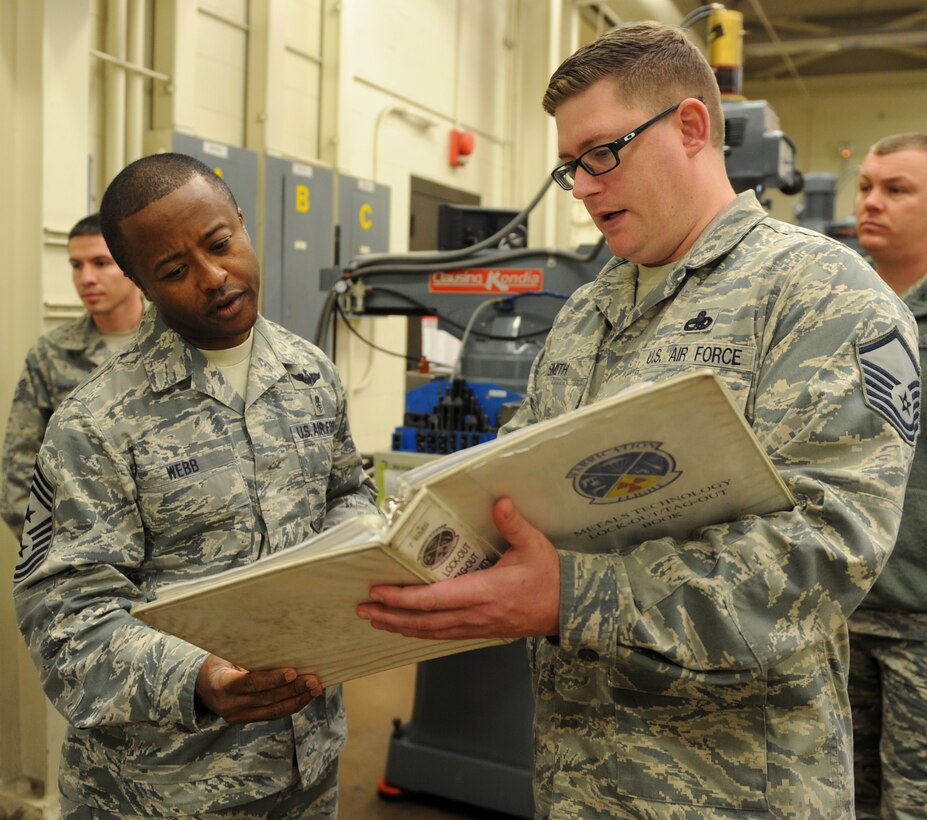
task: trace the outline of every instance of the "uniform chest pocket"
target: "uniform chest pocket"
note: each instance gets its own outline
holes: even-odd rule
[[[136,480],[140,513],[147,532],[158,550],[199,533],[233,529],[234,520],[250,507],[249,496],[238,462],[230,443],[220,442],[197,450],[165,448],[147,453],[143,463],[136,457]]]
[[[313,529],[320,528],[326,506],[327,490],[333,463],[335,434],[337,427],[337,419],[333,417],[321,417],[304,420],[291,425],[290,432],[297,454],[312,515]]]
[[[542,365],[542,369],[536,376],[536,403],[540,419],[562,413],[564,408],[574,408],[580,405],[596,363],[596,358],[594,352],[580,357],[546,360]]]

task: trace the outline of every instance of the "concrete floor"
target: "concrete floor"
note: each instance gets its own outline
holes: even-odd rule
[[[449,820],[462,818],[501,819],[510,816],[434,797],[412,796],[395,801],[384,800],[377,794],[377,782],[385,773],[390,736],[395,717],[406,723],[411,717],[414,700],[415,669],[413,665],[348,682],[343,687],[349,727],[349,740],[340,760],[340,816],[345,820],[364,820],[381,818],[385,820]]]

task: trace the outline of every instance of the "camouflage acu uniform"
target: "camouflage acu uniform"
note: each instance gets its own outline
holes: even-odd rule
[[[849,688],[854,727],[856,775],[856,809],[859,817],[927,817],[927,596],[927,568],[923,541],[927,532],[927,446],[922,440],[917,449],[906,489],[902,521],[894,551],[881,575],[849,622],[851,655]],[[927,278],[922,279],[904,298],[917,320],[922,373],[927,361]]]
[[[24,369],[15,391],[5,437],[3,456],[3,493],[0,499],[0,513],[17,538],[22,537],[23,520],[35,463],[51,414],[84,377],[112,355],[90,315],[86,313],[82,318],[65,324],[40,337],[27,356]]]
[[[696,367],[713,367],[725,382],[799,504],[791,511],[714,525],[695,531],[689,540],[656,539],[603,555],[561,551],[560,637],[530,642],[536,696],[535,793],[537,815],[555,818],[725,818],[762,816],[803,820],[852,817],[851,721],[846,685],[848,650],[846,619],[873,583],[895,540],[917,424],[917,406],[909,403],[919,382],[914,324],[908,311],[856,254],[831,239],[769,218],[749,192],[724,209],[658,287],[635,306],[636,265],[616,259],[565,304],[532,370],[527,399],[505,431],[546,419],[645,380],[660,381]],[[902,380],[899,389],[886,398],[878,375]],[[666,412],[684,414],[686,407],[667,407]]]
[[[194,683],[206,652],[129,617],[131,606],[153,598],[162,584],[212,575],[289,547],[357,512],[375,513],[375,489],[365,475],[348,429],[343,388],[332,363],[315,347],[260,317],[256,321],[246,400],[150,309],[143,319],[136,342],[93,374],[55,413],[39,455],[14,590],[17,615],[48,696],[70,723],[62,754],[60,790],[68,799],[120,815],[170,816],[197,815],[232,807],[279,792],[298,779],[308,787],[330,768],[346,740],[341,690],[335,686],[293,717],[232,727],[196,705]]]

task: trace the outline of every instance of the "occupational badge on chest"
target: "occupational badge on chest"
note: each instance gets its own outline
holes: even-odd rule
[[[712,309],[701,309],[694,315],[688,318],[684,323],[682,329],[684,333],[701,333],[709,331],[713,326],[720,309],[714,308]]]

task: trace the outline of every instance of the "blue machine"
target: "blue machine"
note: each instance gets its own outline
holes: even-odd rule
[[[535,815],[532,788],[533,758],[532,726],[534,701],[524,639],[514,643],[448,656],[417,665],[413,713],[409,722],[394,721],[384,779],[377,785],[383,798],[420,794],[436,796],[519,818],[531,818]]]
[[[406,394],[406,408],[403,426],[397,427],[393,434],[392,450],[421,453],[448,454],[496,438],[504,405],[521,401],[522,395],[498,385],[467,381],[457,378],[450,380],[436,380],[412,389]]]

